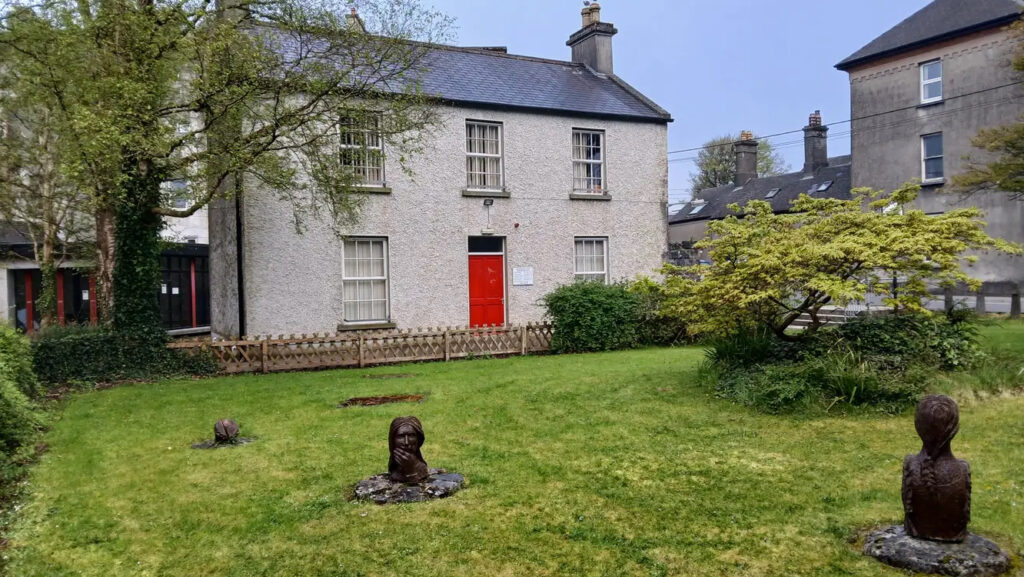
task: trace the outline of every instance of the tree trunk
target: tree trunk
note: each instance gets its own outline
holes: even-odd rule
[[[115,214],[113,209],[109,207],[104,207],[97,210],[95,215],[96,237],[97,263],[95,274],[98,294],[92,297],[97,299],[100,318],[106,321],[113,319],[114,305],[114,295],[113,284],[115,261]]]
[[[162,276],[160,264],[162,218],[152,210],[160,203],[160,180],[150,159],[144,158],[125,163],[123,190],[116,207],[115,257],[116,265],[113,277],[114,310],[113,327],[118,334],[140,344],[162,343],[165,336],[162,327],[158,296]]]
[[[45,231],[43,239],[41,259],[39,259],[41,276],[41,283],[40,292],[35,301],[41,316],[41,327],[45,328],[58,323],[57,310],[57,265],[55,257],[57,239],[55,230],[50,229]]]

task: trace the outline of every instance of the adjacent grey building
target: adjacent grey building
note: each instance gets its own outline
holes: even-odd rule
[[[569,38],[572,60],[562,61],[507,54],[504,50],[435,46],[426,57],[421,89],[435,97],[443,122],[421,154],[405,163],[412,173],[405,173],[385,148],[364,168],[366,198],[358,222],[344,230],[344,238],[337,238],[327,223],[311,223],[301,236],[294,231],[290,204],[246,181],[242,202],[220,202],[210,209],[212,328],[219,335],[331,332],[350,329],[503,324],[542,320],[545,311],[538,300],[557,286],[581,279],[610,281],[655,273],[666,251],[667,159],[668,113],[614,74],[612,52],[613,25],[602,21],[596,3],[583,9],[583,27]]]
[[[1024,243],[1024,203],[1001,193],[980,193],[967,198],[946,191],[951,176],[964,169],[967,154],[983,159],[983,152],[971,146],[971,139],[981,129],[1016,122],[1024,112],[1024,94],[1019,73],[1010,66],[1019,42],[1007,28],[1020,17],[1022,3],[1015,0],[936,0],[840,62],[836,67],[849,74],[851,95],[853,186],[890,190],[915,179],[924,187],[916,204],[928,213],[939,213],[966,206],[977,206],[985,211],[989,235]],[[968,273],[988,283],[1018,283],[1024,280],[1024,258],[1001,255],[983,255]]]

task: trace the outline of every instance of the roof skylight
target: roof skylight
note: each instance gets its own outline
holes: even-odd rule
[[[705,204],[701,204],[696,206],[687,214],[691,215],[695,215],[699,213],[707,205]]]
[[[781,189],[779,188],[773,188],[767,192],[764,198],[767,199],[771,199],[773,198],[779,193]]]
[[[833,184],[833,180],[828,180],[823,183],[817,188],[817,192],[824,192]]]

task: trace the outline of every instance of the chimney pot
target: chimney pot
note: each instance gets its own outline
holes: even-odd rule
[[[592,24],[600,22],[600,5],[595,2],[584,6],[581,12],[582,18],[582,27],[585,28]]]
[[[735,177],[734,182],[736,186],[743,186],[747,181],[757,178],[757,155],[758,143],[751,131],[741,131],[740,140],[734,142],[733,149],[735,156]]]

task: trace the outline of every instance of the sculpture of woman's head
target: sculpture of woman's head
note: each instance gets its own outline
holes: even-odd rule
[[[918,406],[915,418],[915,429],[922,440],[925,453],[931,457],[936,457],[947,447],[959,430],[959,411],[956,402],[948,396],[942,395],[930,395],[922,399]]]
[[[390,425],[389,438],[389,449],[392,453],[397,448],[403,449],[411,453],[419,455],[419,451],[423,444],[425,439],[422,424],[415,416],[395,418]]]

